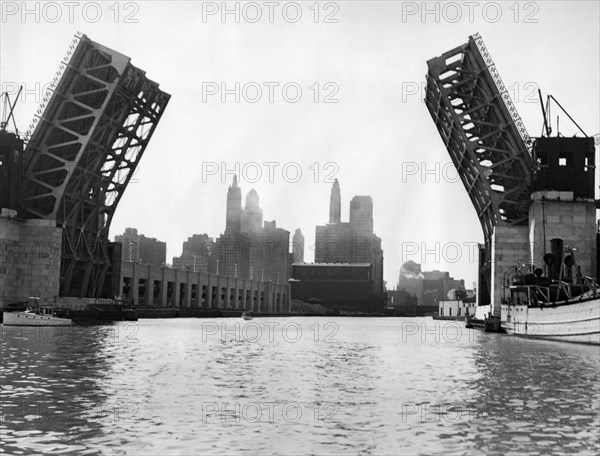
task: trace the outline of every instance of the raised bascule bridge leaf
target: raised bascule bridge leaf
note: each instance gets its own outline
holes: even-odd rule
[[[60,63],[62,74],[57,77],[56,85],[45,106],[38,109],[37,122],[29,137],[24,154],[24,170],[23,197],[21,203],[22,214],[27,217],[54,220],[63,230],[60,282],[60,296],[104,297],[106,276],[111,264],[108,248],[108,234],[111,221],[119,201],[134,173],[170,99],[170,95],[160,90],[158,84],[148,79],[144,72],[130,63],[130,58],[91,40],[85,35],[80,35],[73,43],[69,58]]]
[[[487,251],[490,252],[492,234],[496,225],[527,226],[533,163],[530,151],[531,141],[492,59],[479,33],[469,37],[468,42],[428,61],[427,85],[425,103],[472,202],[482,227]],[[483,265],[485,279],[489,286],[489,255]]]

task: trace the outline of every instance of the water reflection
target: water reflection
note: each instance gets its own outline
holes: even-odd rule
[[[25,329],[2,328],[2,450],[11,454],[42,453],[83,454],[359,454],[505,454],[598,453],[600,395],[597,348],[517,339],[472,331],[452,322],[441,324],[430,319],[374,318],[320,318],[290,319],[253,319],[253,321],[184,319],[144,320],[134,323],[70,328],[71,333],[59,334],[64,328]]]
[[[40,327],[1,327],[1,405],[3,451],[11,454],[42,453],[80,454],[86,447],[81,441],[102,439],[107,422],[118,420],[114,394],[101,388],[111,364],[115,362],[115,352],[106,348],[120,343],[116,326]]]
[[[475,412],[473,422],[476,432],[469,448],[478,448],[488,452],[549,452],[598,454],[600,447],[600,428],[599,413],[600,405],[599,362],[597,347],[528,340],[497,335],[480,345],[474,362],[483,375],[475,386],[478,392],[477,403],[469,404]]]

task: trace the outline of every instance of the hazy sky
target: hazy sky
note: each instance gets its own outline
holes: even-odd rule
[[[599,99],[600,14],[598,1],[558,2],[317,2],[228,2],[226,7],[233,12],[222,17],[223,2],[2,2],[0,80],[3,89],[15,94],[17,85],[23,84],[25,91],[15,111],[19,129],[26,130],[40,100],[43,86],[51,80],[76,31],[87,34],[91,39],[127,55],[172,97],[136,174],[119,205],[111,229],[111,238],[130,226],[168,243],[168,261],[181,253],[181,243],[194,233],[207,233],[216,238],[224,230],[226,190],[238,165],[243,196],[253,187],[258,191],[265,220],[276,220],[278,225],[292,232],[300,227],[307,238],[307,260],[312,262],[315,226],[327,222],[331,178],[339,178],[342,197],[342,220],[347,220],[352,195],[373,196],[375,232],[383,239],[385,280],[395,286],[402,261],[422,262],[425,270],[447,270],[470,286],[477,276],[477,258],[468,254],[483,235],[474,210],[422,100],[427,60],[466,42],[469,35],[480,32],[531,136],[539,136],[543,124],[536,89],[553,94],[590,136],[599,131]],[[561,133],[572,136],[577,129],[560,113]],[[558,107],[551,112],[555,124]],[[223,87],[231,92],[221,98]]]

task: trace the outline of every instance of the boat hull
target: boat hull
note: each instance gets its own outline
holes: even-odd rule
[[[72,319],[61,318],[50,315],[42,315],[26,312],[3,312],[3,325],[8,326],[72,326]]]
[[[600,345],[600,298],[576,302],[561,303],[542,307],[532,307],[525,305],[514,305],[510,306],[503,304],[501,308],[501,324],[507,334],[531,338],[587,344]]]

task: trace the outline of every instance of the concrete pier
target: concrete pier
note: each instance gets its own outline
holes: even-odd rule
[[[121,280],[120,284],[121,296],[124,300],[130,300],[136,307],[165,307],[176,308],[250,310],[259,313],[284,313],[292,311],[288,283],[282,284],[217,275],[201,272],[128,262],[123,262],[121,266]]]
[[[35,296],[45,301],[52,301],[59,291],[59,282],[61,253],[62,233],[61,228],[57,228],[53,220],[33,219],[28,220],[17,217],[17,211],[2,208],[0,214],[0,310],[5,309],[11,302],[25,301],[31,296]]]
[[[527,264],[531,262],[530,255],[530,248],[528,240],[528,226],[509,226],[499,225],[494,227],[492,239],[491,272],[491,310],[494,315],[499,317],[501,312],[501,301],[504,295],[505,274],[508,269],[517,265]]]

